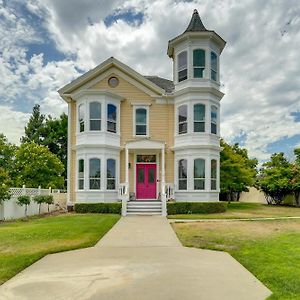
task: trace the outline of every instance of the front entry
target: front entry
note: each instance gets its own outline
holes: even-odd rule
[[[136,167],[136,199],[156,199],[156,164],[152,164],[146,163],[148,164],[137,164]]]

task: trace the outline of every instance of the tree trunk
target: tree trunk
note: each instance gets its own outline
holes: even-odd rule
[[[299,206],[300,205],[299,201],[300,202],[299,200],[300,192],[299,190],[295,190],[297,191],[294,191],[294,197],[296,205],[297,206]]]

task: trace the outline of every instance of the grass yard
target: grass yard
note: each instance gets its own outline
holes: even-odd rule
[[[222,213],[210,214],[197,214],[175,215],[171,215],[167,217],[170,219],[230,219],[249,218],[272,217],[277,217],[296,216],[300,217],[300,208],[292,207],[277,206],[254,203],[249,203],[233,202],[228,204],[228,208],[226,212]]]
[[[116,215],[84,214],[85,215],[73,214],[65,214],[56,216],[31,218],[26,221],[22,221],[4,222],[0,223],[0,284],[1,284],[22,270],[47,254],[92,246],[105,235],[106,232],[119,220],[120,216]]]
[[[246,221],[222,222],[175,223],[172,225],[183,245],[190,247],[227,251],[268,287],[274,294],[268,299],[300,299],[300,220],[277,220],[275,221]]]

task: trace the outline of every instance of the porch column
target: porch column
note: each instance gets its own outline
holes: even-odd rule
[[[129,180],[129,166],[128,168],[129,160],[129,151],[127,147],[126,146],[125,153],[125,182],[128,186]]]
[[[161,181],[161,191],[162,209],[162,215],[165,216],[167,215],[166,199],[165,186],[165,151],[164,147],[161,151],[162,163]]]
[[[122,197],[122,216],[126,216],[127,214],[127,202],[129,199],[129,170],[128,166],[129,158],[129,151],[127,147],[125,149],[125,192]]]

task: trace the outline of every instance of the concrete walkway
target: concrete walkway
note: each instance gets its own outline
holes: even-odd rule
[[[153,299],[157,300],[196,299],[215,300],[213,299],[248,300],[265,299],[271,292],[250,273],[227,253],[182,247],[166,218],[150,216],[123,217],[95,247],[49,255],[32,265],[0,287],[0,299],[11,300],[37,300],[98,299],[122,300],[133,299]]]

